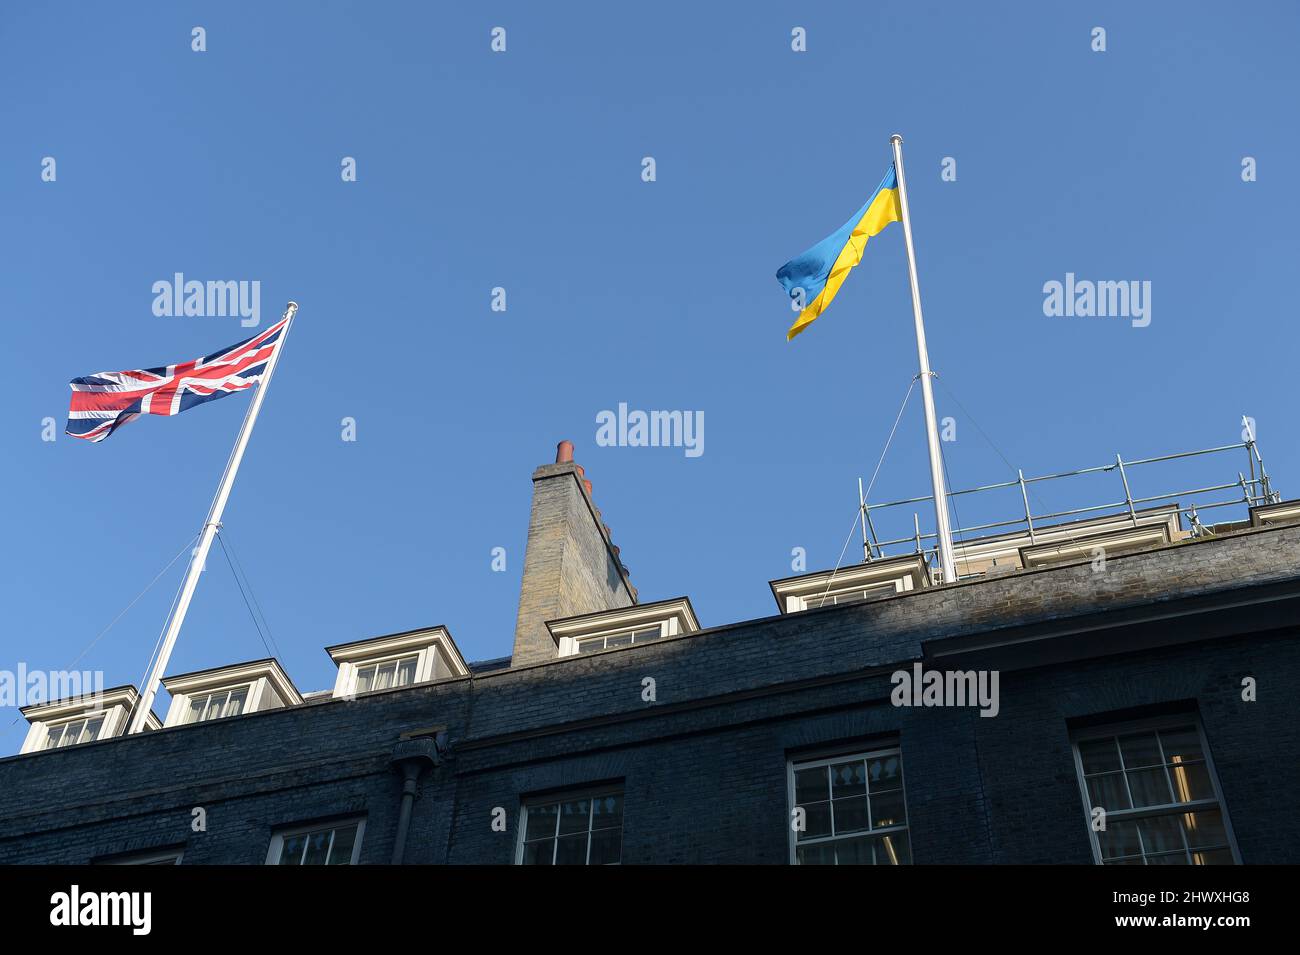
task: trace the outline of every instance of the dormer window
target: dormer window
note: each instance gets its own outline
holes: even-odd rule
[[[588,654],[642,644],[697,631],[699,626],[688,598],[680,598],[548,622],[547,627],[556,644],[558,657]]]
[[[85,717],[48,725],[48,734],[43,749],[52,749],[97,740],[104,724],[105,717],[101,715],[93,718]]]
[[[31,725],[21,750],[23,754],[54,750],[115,737],[125,732],[139,697],[134,686],[123,686],[75,697],[24,707],[21,712]],[[160,721],[151,712],[145,722],[145,728],[152,730],[160,727]]]
[[[333,694],[336,698],[352,697],[357,694],[390,690],[436,680],[467,676],[469,669],[445,627],[412,631],[326,648],[339,669]]]
[[[217,691],[212,693],[191,697],[185,722],[189,723],[240,715],[243,711],[249,692],[248,685],[234,689]]]
[[[581,654],[628,645],[659,640],[666,636],[666,621],[647,628],[635,628],[576,640],[577,652]]]
[[[415,682],[419,659],[418,654],[384,662],[358,666],[356,672],[356,692],[367,692],[373,690],[381,690],[409,685]]]
[[[877,600],[929,586],[929,570],[923,557],[914,554],[880,559],[832,571],[827,571],[774,581],[770,585],[781,612],[785,614],[826,607]]]
[[[184,725],[250,714],[302,703],[302,697],[278,662],[273,659],[268,659],[164,678],[162,682],[172,699],[165,722],[166,726]]]

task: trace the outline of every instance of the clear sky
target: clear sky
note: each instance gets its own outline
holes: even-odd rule
[[[765,4],[164,3],[5,4],[0,10],[0,300],[5,318],[2,668],[64,669],[198,530],[249,398],[233,396],[172,418],[142,418],[97,446],[62,436],[70,377],[188,360],[248,336],[236,317],[155,317],[152,283],[172,278],[260,281],[262,328],[293,298],[302,306],[226,514],[225,525],[289,672],[302,691],[333,685],[325,645],[444,623],[470,660],[510,653],[534,470],[569,437],[644,600],[690,595],[705,627],[775,613],[767,580],[791,575],[792,547],[806,548],[809,571],[834,566],[856,510],[857,478],[870,476],[917,363],[901,228],[876,237],[830,310],[792,344],[784,340],[792,315],[774,272],[857,210],[888,167],[888,135],[902,132],[939,413],[957,420],[944,454],[958,487],[1007,479],[1005,459],[1033,474],[1239,441],[1242,413],[1256,417],[1262,453],[1284,496],[1300,495],[1295,419],[1298,20],[1296,4],[1108,3],[769,3]],[[173,674],[267,655],[219,549],[211,557],[170,669]],[[139,681],[184,566],[180,562],[80,661],[113,684]],[[623,402],[633,409],[703,412],[704,450],[596,446],[596,415]],[[1151,282],[1150,321],[1045,316],[1043,284],[1077,278]],[[929,489],[919,402],[914,395],[871,498],[923,495]],[[1123,496],[1103,479],[1090,489],[1042,491],[1048,507],[1082,506]],[[0,752],[16,751],[23,727],[4,709]],[[1234,480],[1244,457],[1187,479]],[[791,50],[792,28],[807,29],[807,52]],[[1255,157],[1258,181],[1242,182],[1243,157]],[[206,53],[191,50],[193,27],[206,28]],[[43,418],[57,419],[58,440],[42,441]],[[355,158],[357,182],[342,181],[342,158]],[[506,548],[506,571],[492,571],[492,548]],[[489,48],[496,26],[506,28],[506,52]],[[44,157],[56,159],[56,181],[41,181]],[[945,156],[956,160],[956,181],[940,178]],[[342,419],[355,419],[356,441],[342,441]],[[506,311],[491,310],[495,287],[506,289]],[[1180,476],[1138,490],[1173,490]]]

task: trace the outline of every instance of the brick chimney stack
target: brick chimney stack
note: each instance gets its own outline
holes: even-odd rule
[[[533,496],[512,659],[513,667],[555,659],[556,647],[545,622],[573,616],[635,605],[637,597],[591,496],[592,485],[581,466],[573,462],[573,444],[566,440],[558,444],[555,464],[539,466],[533,474]]]

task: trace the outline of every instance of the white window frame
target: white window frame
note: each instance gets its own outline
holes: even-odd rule
[[[623,811],[618,829],[620,842],[620,862],[608,865],[622,865],[623,834],[625,829],[626,805],[625,787],[621,784],[571,790],[525,798],[521,803],[518,832],[516,843],[515,865],[524,866],[528,813],[531,808],[549,806],[582,799],[590,800],[586,832],[587,840],[585,865],[590,865],[590,856],[593,832],[609,831],[592,829],[594,801],[602,796],[617,795],[623,800]],[[551,838],[553,846],[552,865],[558,848],[558,827],[561,819],[557,813],[556,831]]]
[[[22,709],[22,715],[29,721],[29,729],[20,750],[21,755],[58,751],[46,748],[50,728],[87,717],[94,718],[103,715],[104,719],[94,741],[103,741],[122,735],[129,722],[130,715],[138,701],[138,695],[134,687],[125,686],[105,690],[100,693],[37,704]],[[161,723],[151,711],[146,717],[146,728],[152,730],[160,727]]]
[[[796,610],[820,609],[820,607],[842,605],[834,599],[842,596],[861,595],[858,599],[844,603],[863,603],[905,592],[901,579],[882,582],[856,585],[845,588],[837,588],[829,591],[804,594],[797,597],[800,604]],[[835,601],[830,603],[822,602],[828,600]]]
[[[911,824],[907,793],[908,776],[904,765],[901,743],[873,749],[861,750],[836,750],[830,755],[810,755],[787,758],[787,795],[789,808],[786,822],[789,850],[789,864],[798,865],[797,849],[801,846],[832,844],[850,839],[867,838],[899,833],[906,837],[909,861],[912,856],[910,841]],[[800,841],[791,823],[793,810],[799,807],[796,797],[795,779],[796,771],[827,766],[851,760],[868,760],[897,755],[903,778],[902,790],[905,825],[868,829],[842,835],[833,835]],[[868,806],[870,786],[868,781]]]
[[[415,674],[412,682],[401,687],[364,691],[368,693],[383,692],[406,688],[436,680],[451,679],[469,676],[469,671],[445,628],[439,627],[431,629],[327,648],[338,667],[333,697],[350,699],[358,695],[357,684],[358,670],[374,665],[381,665],[415,656],[417,660]],[[445,672],[439,675],[439,660]]]
[[[1087,830],[1095,864],[1104,865],[1098,837],[1092,826],[1092,802],[1088,791],[1079,748],[1080,743],[1146,732],[1191,728],[1197,733],[1214,797],[1185,803],[1172,803],[1126,810],[1106,810],[1107,823],[1163,816],[1176,816],[1184,813],[1209,810],[1218,811],[1222,817],[1228,845],[1235,866],[1242,864],[1229,813],[1224,800],[1213,756],[1198,714],[1188,713],[1155,718],[1102,724],[1073,730],[1070,735],[1071,747]]]
[[[331,852],[333,845],[333,832],[340,828],[346,828],[356,824],[357,830],[348,865],[358,865],[362,846],[366,822],[366,817],[350,817],[329,821],[321,821],[278,829],[273,832],[265,865],[279,865],[286,838],[326,831],[331,831]]]
[[[254,712],[251,705],[256,689],[251,682],[195,692],[185,695],[186,705],[179,720],[183,724],[189,724],[214,721]],[[204,701],[204,713],[209,707],[212,697],[224,693],[225,699],[222,704],[222,714],[218,716],[195,718],[193,704],[200,699]],[[241,690],[245,691],[239,714],[233,714],[225,712],[229,707],[231,696]]]
[[[628,649],[636,644],[613,647],[604,646],[599,650],[579,653],[579,643],[590,639],[615,637],[623,634],[660,628],[660,640],[696,633],[700,626],[688,599],[683,597],[545,622],[547,629],[555,643],[557,658],[593,656],[605,652]]]
[[[348,662],[341,665],[340,669],[349,668],[348,680],[353,693],[366,693],[383,691],[374,689],[362,691],[358,688],[360,671],[372,667],[377,667],[410,659],[415,659],[415,671],[410,683],[381,688],[385,690],[400,689],[433,679],[433,673],[436,663],[436,650],[430,647],[417,652],[405,652]]]
[[[622,645],[610,648],[607,643],[610,638],[628,634],[634,635],[643,632],[655,629],[659,631],[659,636],[654,640],[644,640],[639,643],[656,642],[670,636],[669,629],[669,621],[665,620],[654,623],[625,627],[613,630],[594,633],[562,639],[572,641],[573,648],[572,653],[579,656],[609,649],[623,649]],[[582,644],[601,638],[605,642],[598,650],[582,651]],[[634,640],[625,646],[636,646],[638,642]]]
[[[110,713],[104,709],[99,711],[89,711],[69,717],[57,720],[53,720],[43,724],[45,731],[41,751],[51,751],[96,741],[105,738],[105,730],[110,724]],[[78,741],[74,743],[62,743],[56,746],[51,746],[51,737],[53,732],[57,730],[61,736],[65,732],[67,727],[75,723],[85,723],[87,728],[93,721],[99,721],[99,726],[95,728],[94,734],[90,739]]]
[[[216,693],[231,692],[247,687],[248,691],[239,717],[247,716],[269,710],[301,704],[303,699],[276,660],[262,660],[206,671],[163,678],[163,686],[172,697],[164,723],[166,727],[199,725],[212,720],[190,720],[190,700]]]

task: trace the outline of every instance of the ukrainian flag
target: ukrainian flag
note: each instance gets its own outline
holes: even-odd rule
[[[837,231],[782,267],[776,276],[792,298],[803,306],[797,319],[786,335],[790,341],[823,313],[836,295],[851,269],[859,263],[868,240],[879,233],[891,222],[902,220],[896,172],[892,163],[877,189],[861,209]]]

